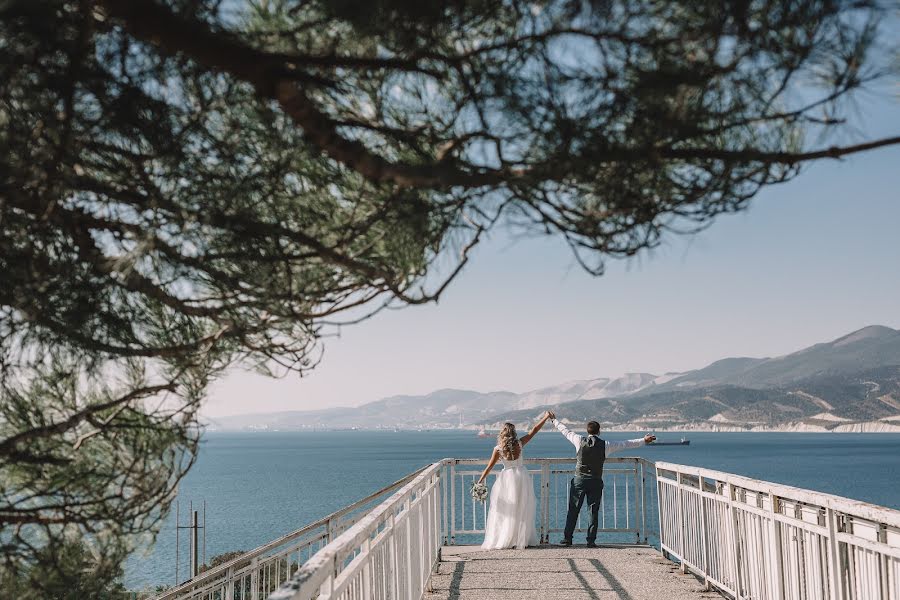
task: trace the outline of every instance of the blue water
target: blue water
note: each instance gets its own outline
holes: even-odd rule
[[[383,487],[422,466],[444,457],[471,458],[488,456],[495,440],[478,438],[469,431],[405,432],[374,432],[350,431],[303,433],[207,433],[196,465],[183,481],[179,493],[185,524],[188,501],[207,503],[207,557],[233,550],[248,550],[324,516]],[[648,447],[624,453],[631,456],[706,467],[752,477],[840,495],[900,509],[900,434],[690,433],[691,446]],[[175,516],[173,511],[154,546],[132,557],[126,565],[126,586],[132,590],[175,582]],[[540,433],[526,449],[526,457],[571,456],[572,446],[553,431]],[[181,536],[181,575],[186,567],[186,535]],[[603,435],[611,440],[634,438],[637,434],[618,433]],[[681,434],[661,434],[661,439],[677,440]]]

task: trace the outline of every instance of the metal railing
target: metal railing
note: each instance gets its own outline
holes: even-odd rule
[[[662,551],[681,562],[682,571],[690,570],[715,587],[738,600],[900,600],[900,511],[885,508],[841,497],[700,468],[656,462],[659,504],[660,542]]]
[[[290,581],[270,596],[268,600],[385,600],[420,600],[440,555],[441,542],[441,504],[442,462],[437,462],[426,468],[410,482],[311,558]]]
[[[657,533],[655,469],[652,462],[637,457],[611,457],[606,460],[603,479],[604,485],[598,531],[606,542],[645,543]],[[470,497],[469,488],[480,476],[487,461],[482,459],[445,459],[446,479],[453,484],[444,490],[445,515],[444,520],[445,544],[452,545],[458,543],[480,543],[490,503],[478,503]],[[563,533],[568,503],[569,482],[574,475],[575,458],[536,458],[523,460],[534,481],[537,503],[537,527],[540,543],[549,543],[551,534]],[[486,480],[489,484],[502,470],[496,467]],[[583,519],[579,518],[575,532],[584,532]]]
[[[418,473],[412,473],[362,499],[327,516],[246,553],[235,559],[206,571],[186,582],[172,588],[157,596],[154,600],[262,600],[287,581],[316,553],[357,522],[391,494],[412,480]]]

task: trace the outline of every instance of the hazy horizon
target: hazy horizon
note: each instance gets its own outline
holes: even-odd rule
[[[391,394],[377,398],[373,398],[354,404],[336,404],[332,406],[318,408],[351,408],[386,398],[398,396],[418,396],[448,389],[486,393],[508,392],[518,394],[522,394],[546,388],[567,384],[606,378],[613,380],[634,373],[647,373],[658,376],[674,373],[682,373],[703,368],[711,363],[708,363],[680,371],[632,371],[615,374],[601,374],[589,377],[551,382],[536,388],[520,389],[503,388],[499,389],[481,389],[462,386],[448,386],[431,389],[424,392]],[[318,410],[314,408],[281,408],[274,410],[255,410],[239,413],[212,415],[216,417],[224,417],[292,411]],[[729,358],[751,358],[760,359],[775,358],[808,348],[807,345],[786,353],[756,356],[736,355],[723,356],[711,362]],[[900,327],[894,327],[880,323],[872,323],[838,336],[834,340],[868,327],[883,326],[900,331]],[[833,341],[833,339],[827,339],[816,343]]]

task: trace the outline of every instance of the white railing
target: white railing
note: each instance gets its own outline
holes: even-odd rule
[[[646,543],[656,532],[656,501],[655,470],[652,463],[642,458],[628,457],[611,457],[606,460],[603,479],[604,484],[598,532],[604,535],[602,540],[628,543]],[[487,461],[482,459],[447,459],[443,462],[448,473],[446,479],[454,484],[444,491],[444,503],[447,508],[444,517],[445,544],[452,545],[458,543],[480,543],[490,503],[479,504],[470,497],[469,488],[480,476]],[[537,458],[523,460],[535,483],[538,512],[536,525],[541,543],[549,543],[551,534],[561,534],[564,529],[568,503],[569,482],[574,475],[575,458]],[[584,519],[580,517],[575,532],[585,532]],[[488,485],[499,473],[501,468],[495,468],[488,478]]]
[[[327,516],[244,554],[235,559],[204,572],[196,577],[157,596],[154,600],[261,600],[276,590],[316,553],[357,522],[388,496],[412,480],[417,474],[412,473],[372,494]]]
[[[714,587],[739,600],[900,600],[900,512],[840,497],[699,468],[633,458],[609,458],[606,463],[600,529],[602,540],[644,544],[658,532],[661,551]],[[489,507],[473,502],[467,491],[483,470],[484,459],[445,459],[401,480],[340,511],[207,572],[189,582],[160,596],[158,600],[260,600],[270,594],[270,600],[346,600],[379,599],[418,600],[428,584],[442,544],[479,543]],[[537,522],[541,543],[563,530],[573,459],[526,459],[539,498]]]
[[[885,508],[845,498],[700,468],[656,462],[659,504],[660,542],[662,551],[681,562],[683,572],[689,570],[705,579],[708,586],[713,586],[739,600],[900,600],[900,511]]]
[[[290,581],[270,596],[268,600],[385,600],[420,600],[438,560],[441,543],[441,484],[442,462],[437,462],[428,467],[406,485],[307,561]]]

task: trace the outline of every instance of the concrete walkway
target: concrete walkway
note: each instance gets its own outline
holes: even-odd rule
[[[517,550],[482,551],[478,546],[444,546],[438,572],[432,579],[434,591],[423,596],[427,600],[614,600],[694,600],[723,598],[718,593],[703,591],[703,584],[693,576],[681,574],[677,565],[665,559],[654,549],[646,547],[622,546],[608,546],[592,549],[577,545],[569,548],[546,546]]]

